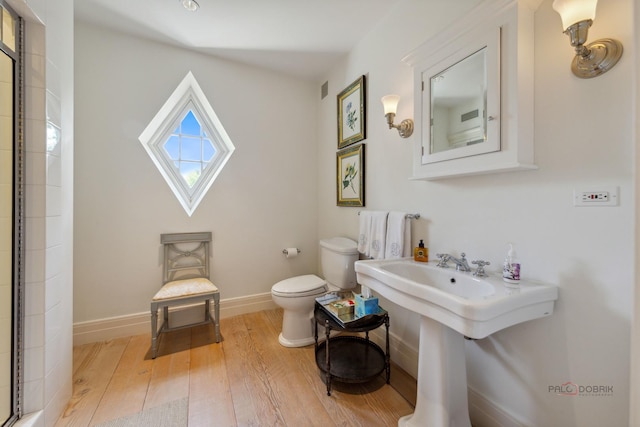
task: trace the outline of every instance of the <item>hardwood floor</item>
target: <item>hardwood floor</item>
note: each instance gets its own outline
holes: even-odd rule
[[[277,340],[282,320],[282,309],[275,309],[220,320],[223,342],[215,343],[212,325],[166,333],[161,339],[158,356],[155,360],[150,358],[150,335],[141,335],[74,347],[73,396],[55,426],[90,426],[129,415],[182,398],[188,398],[188,427],[268,426],[396,426],[398,418],[413,412],[413,406],[384,380],[384,374],[367,384],[345,384],[334,382],[331,396],[327,396],[324,381],[315,363],[314,347],[283,348]],[[407,375],[392,367],[392,382]]]

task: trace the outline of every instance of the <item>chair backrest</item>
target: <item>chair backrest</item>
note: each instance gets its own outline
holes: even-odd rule
[[[209,256],[209,245],[212,238],[212,232],[197,232],[193,233],[183,233],[161,234],[161,242],[164,246],[163,273],[163,284],[175,280],[203,277],[210,279]]]

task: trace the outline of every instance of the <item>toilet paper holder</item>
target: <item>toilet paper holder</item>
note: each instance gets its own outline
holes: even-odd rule
[[[301,252],[302,251],[298,248],[286,248],[282,250],[282,253],[286,255],[289,253],[289,249],[295,249],[299,255]]]

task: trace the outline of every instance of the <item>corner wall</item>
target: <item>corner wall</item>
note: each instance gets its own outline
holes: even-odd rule
[[[509,242],[516,244],[525,278],[558,285],[561,293],[553,316],[507,329],[482,340],[466,342],[468,381],[474,396],[480,396],[503,411],[516,424],[536,426],[566,425],[588,427],[628,425],[629,403],[630,334],[634,275],[634,134],[633,95],[627,83],[633,80],[633,45],[632,0],[601,0],[588,39],[611,37],[621,40],[626,52],[614,70],[595,79],[583,80],[574,77],[569,69],[573,51],[549,0],[542,2],[535,15],[535,124],[535,160],[540,170],[457,178],[429,182],[411,181],[412,144],[419,143],[417,134],[406,140],[387,128],[379,99],[390,92],[401,95],[397,119],[413,117],[412,71],[400,59],[477,2],[425,2],[406,0],[326,76],[331,93],[319,106],[318,190],[319,204],[319,237],[342,233],[356,239],[358,231],[357,209],[335,207],[335,145],[325,142],[335,140],[335,96],[359,75],[367,75],[368,94],[367,109],[366,209],[418,212],[423,216],[413,223],[413,245],[423,238],[431,252],[466,253],[469,258],[490,260],[493,274],[498,274]],[[613,184],[620,187],[620,205],[613,208],[574,208],[572,190]],[[380,303],[391,312],[391,333],[406,346],[417,350],[419,317],[386,301]],[[562,396],[549,388],[567,383],[613,387],[611,395]],[[403,366],[408,372],[415,372],[415,366]],[[481,427],[483,420],[471,420]]]

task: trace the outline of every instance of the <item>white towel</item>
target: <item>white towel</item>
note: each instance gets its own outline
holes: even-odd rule
[[[394,212],[389,213],[387,222],[386,241],[385,258],[398,258],[410,256],[411,252],[411,223],[405,212]]]
[[[370,256],[374,259],[383,259],[385,256],[386,238],[387,220],[388,212],[372,212],[370,242]]]
[[[358,251],[367,257],[377,259],[384,258],[385,250],[387,219],[388,213],[380,211],[362,211],[360,214],[360,230],[358,242]]]
[[[370,213],[371,212],[363,211],[359,215],[359,228],[358,247],[358,251],[366,257],[370,257],[370,241],[371,221],[372,217]]]

